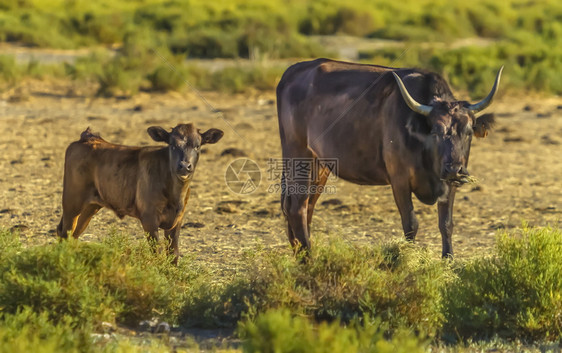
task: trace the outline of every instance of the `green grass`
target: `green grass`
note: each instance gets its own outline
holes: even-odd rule
[[[110,234],[100,243],[69,241],[43,246],[23,247],[17,234],[0,230],[0,274],[0,346],[12,351],[43,349],[40,352],[107,351],[132,351],[145,347],[127,339],[98,341],[92,333],[103,333],[104,323],[135,328],[141,320],[159,319],[183,327],[238,327],[244,350],[250,352],[299,352],[303,350],[322,352],[332,347],[341,351],[422,351],[428,342],[435,347],[451,343],[457,351],[476,350],[487,345],[529,347],[526,342],[552,342],[562,338],[562,231],[549,228],[529,228],[524,226],[516,232],[498,234],[496,247],[487,256],[452,262],[434,258],[414,244],[396,242],[367,246],[355,246],[337,239],[325,239],[315,247],[307,264],[299,261],[286,251],[259,249],[248,251],[234,272],[210,273],[203,264],[188,257],[182,258],[178,266],[172,266],[167,256],[154,254],[144,240],[135,241],[123,234]],[[157,340],[153,350],[169,350],[170,346]]]

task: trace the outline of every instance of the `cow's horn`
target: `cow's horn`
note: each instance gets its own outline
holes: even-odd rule
[[[403,98],[409,107],[415,112],[425,116],[428,116],[433,108],[432,106],[424,105],[419,103],[411,97],[399,76],[394,72],[392,72],[395,78]]]
[[[501,76],[504,66],[502,66],[499,70],[494,84],[488,96],[481,101],[477,103],[469,105],[466,107],[474,113],[476,113],[483,110],[488,107],[491,103],[494,97],[497,92]]]

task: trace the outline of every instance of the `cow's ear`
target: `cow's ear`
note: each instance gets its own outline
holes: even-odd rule
[[[200,133],[202,141],[201,144],[213,144],[217,142],[222,138],[224,134],[222,130],[212,128],[202,133]]]
[[[168,143],[169,141],[169,134],[166,130],[161,127],[157,126],[152,126],[147,129],[147,131],[151,138],[155,141],[160,142],[164,142]]]
[[[495,117],[493,113],[488,113],[490,114],[485,114],[477,118],[475,123],[473,127],[474,135],[474,136],[483,138],[487,136],[490,129],[491,130],[495,124]]]

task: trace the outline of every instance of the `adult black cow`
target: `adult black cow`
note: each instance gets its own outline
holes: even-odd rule
[[[489,106],[497,91],[503,67],[499,70],[493,88],[486,98],[475,104],[456,100],[445,80],[435,73],[414,69],[402,69],[342,62],[323,59],[294,64],[284,74],[277,88],[277,105],[284,166],[281,188],[281,206],[288,223],[288,237],[295,251],[310,249],[310,225],[314,208],[331,170],[326,164],[318,170],[309,167],[305,178],[302,169],[298,170],[295,161],[310,160],[312,166],[324,164],[313,162],[324,159],[337,160],[337,177],[357,184],[370,185],[391,185],[395,201],[401,216],[403,229],[407,239],[414,240],[418,226],[412,202],[412,192],[424,204],[438,204],[439,228],[442,235],[442,257],[452,256],[453,205],[456,188],[468,181],[467,167],[472,137],[484,137],[495,121],[491,114],[476,118],[475,114]]]

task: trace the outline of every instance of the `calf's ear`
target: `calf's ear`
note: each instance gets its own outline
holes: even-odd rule
[[[477,118],[475,123],[473,127],[474,135],[474,136],[479,137],[486,137],[488,134],[489,130],[491,130],[495,124],[495,117],[493,113],[488,113],[490,114],[485,114]]]
[[[222,138],[224,134],[222,130],[212,128],[202,133],[200,133],[202,141],[201,144],[213,144],[217,142]]]
[[[160,142],[164,142],[168,143],[169,141],[169,134],[166,130],[161,127],[157,126],[152,126],[147,129],[147,131],[151,138],[155,141]]]

